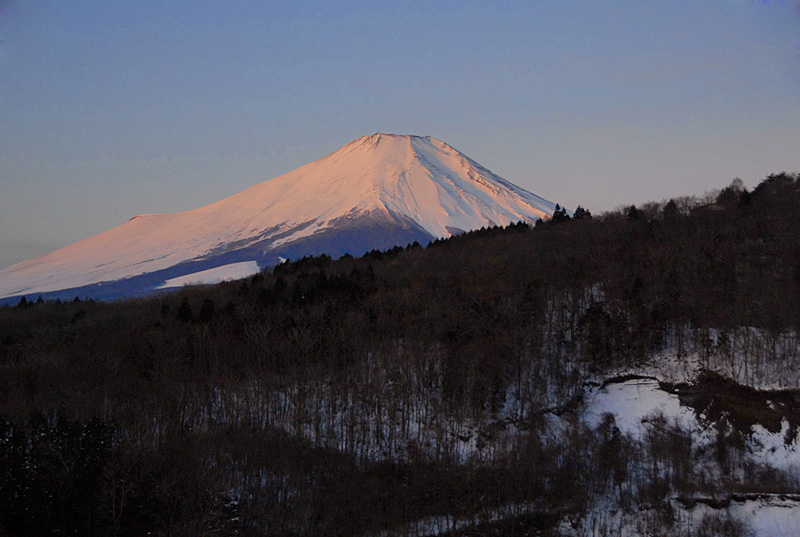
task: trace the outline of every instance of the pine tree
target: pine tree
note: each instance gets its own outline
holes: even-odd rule
[[[587,209],[585,209],[579,205],[578,205],[573,215],[573,220],[590,219],[592,218],[591,212]]]
[[[566,211],[566,209],[561,207],[558,203],[556,205],[551,221],[553,224],[557,224],[571,220]]]

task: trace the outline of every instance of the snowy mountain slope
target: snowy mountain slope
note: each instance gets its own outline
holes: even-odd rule
[[[506,181],[436,138],[405,135],[377,134],[357,139],[328,156],[208,206],[180,213],[137,216],[124,224],[41,257],[26,261],[0,271],[0,298],[67,290],[102,298],[140,294],[161,286],[165,281],[233,263],[256,262],[260,268],[277,264],[279,256],[295,258],[307,254],[359,254],[374,248],[385,248],[418,240],[422,242],[481,227],[549,217],[555,205]]]

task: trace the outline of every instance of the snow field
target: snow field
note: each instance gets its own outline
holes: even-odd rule
[[[229,280],[235,280],[245,278],[254,275],[260,271],[257,262],[253,261],[243,262],[230,264],[198,272],[167,280],[164,284],[160,285],[157,289],[163,289],[179,287],[187,285],[197,285],[214,284]]]

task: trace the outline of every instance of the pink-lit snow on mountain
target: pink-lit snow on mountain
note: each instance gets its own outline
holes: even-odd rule
[[[204,258],[257,243],[274,248],[319,233],[336,225],[344,219],[353,219],[363,215],[413,223],[432,237],[447,237],[457,230],[463,231],[520,221],[532,222],[539,218],[548,218],[554,208],[553,204],[504,180],[436,138],[404,135],[376,134],[357,139],[328,156],[215,203],[193,210],[179,213],[138,216],[119,226],[46,255],[20,263],[0,271],[0,297],[46,292],[117,280],[164,269],[186,261]]]

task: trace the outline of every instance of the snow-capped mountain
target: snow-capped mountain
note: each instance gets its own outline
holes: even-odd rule
[[[506,181],[442,141],[433,138],[406,135],[376,134],[355,140],[330,155],[208,206],[180,213],[140,215],[119,226],[46,255],[0,270],[0,297],[14,297],[34,294],[53,297],[74,295],[110,298],[143,294],[159,288],[194,281],[206,282],[227,277],[242,277],[286,259],[326,253],[335,257],[348,253],[358,256],[369,250],[426,241],[479,228],[550,217],[554,204]]]

